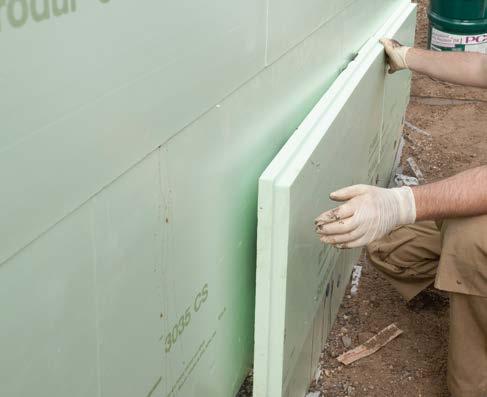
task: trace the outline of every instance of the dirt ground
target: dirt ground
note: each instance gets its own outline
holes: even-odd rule
[[[322,356],[319,379],[311,385],[310,391],[321,391],[321,397],[369,397],[445,397],[449,395],[446,385],[446,365],[448,341],[448,296],[432,289],[424,292],[408,304],[365,259],[361,259],[363,271],[357,296],[346,295]],[[411,99],[406,116],[407,125],[403,128],[405,142],[402,160],[403,173],[414,176],[405,160],[410,156],[415,159],[427,182],[436,180],[475,166],[487,164],[487,138],[485,131],[487,124],[487,90],[462,87],[435,81],[423,76],[413,75]],[[374,354],[345,367],[335,359],[338,355],[358,345],[394,321],[405,333]],[[416,35],[416,46],[426,48],[428,23],[426,13],[428,0],[418,0],[418,21]],[[242,388],[241,396],[251,396],[251,377]],[[342,338],[345,334],[353,340],[351,347],[345,348]],[[427,132],[430,136],[420,133],[410,125]]]

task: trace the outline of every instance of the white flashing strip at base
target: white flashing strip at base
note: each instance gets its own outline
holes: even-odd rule
[[[304,396],[330,329],[333,323],[359,251],[340,251],[320,244],[313,231],[313,221],[316,216],[335,205],[327,199],[329,193],[343,186],[358,183],[386,184],[392,167],[403,118],[409,95],[410,73],[406,71],[387,76],[382,46],[377,42],[381,36],[394,37],[406,44],[413,44],[416,7],[411,4],[403,4],[377,34],[369,40],[304,121],[260,178],[259,189],[256,316],[254,366],[254,397]]]

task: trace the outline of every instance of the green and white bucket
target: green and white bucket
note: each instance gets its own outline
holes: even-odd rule
[[[433,50],[440,51],[458,51],[487,53],[487,0],[431,0],[430,8],[428,14],[430,23],[429,34],[428,47]]]

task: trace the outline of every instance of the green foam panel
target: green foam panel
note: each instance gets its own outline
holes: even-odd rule
[[[368,41],[311,112],[262,175],[259,184],[256,311],[254,369],[254,397],[275,396],[300,397],[304,395],[315,370],[321,350],[338,311],[353,265],[358,258],[359,250],[341,251],[320,243],[314,231],[313,219],[322,212],[336,206],[327,197],[334,190],[351,184],[366,183],[385,185],[392,166],[396,140],[402,127],[402,119],[409,96],[409,71],[387,76],[383,48],[378,42],[379,37],[395,37],[410,45],[413,41],[415,22],[415,5],[401,5],[379,31]]]

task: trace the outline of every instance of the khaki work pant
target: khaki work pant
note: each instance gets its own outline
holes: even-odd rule
[[[370,244],[367,250],[369,258],[373,264],[408,301],[424,289],[433,284],[439,289],[450,292],[450,323],[448,369],[448,386],[453,397],[487,397],[487,216],[447,220],[441,223],[429,222],[422,222],[399,228],[383,238]]]

